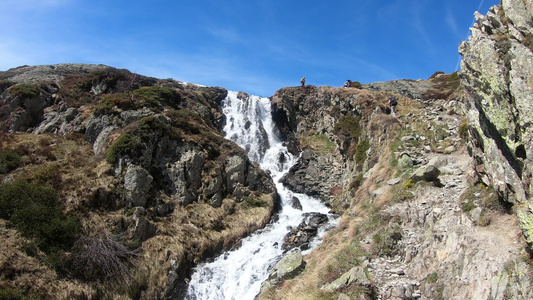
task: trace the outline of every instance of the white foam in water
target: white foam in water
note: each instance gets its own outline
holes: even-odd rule
[[[251,95],[248,100],[241,100],[237,98],[237,93],[229,91],[227,97],[223,102],[223,112],[226,117],[226,125],[224,131],[227,138],[233,141],[246,150],[250,159],[259,164],[262,169],[269,171],[275,183],[282,202],[282,207],[278,221],[256,232],[242,241],[242,246],[236,250],[224,253],[210,263],[203,264],[197,267],[192,276],[186,298],[193,300],[215,300],[230,299],[239,300],[254,299],[259,292],[262,282],[267,279],[269,270],[281,259],[283,252],[281,248],[283,238],[288,232],[288,226],[297,227],[303,218],[303,213],[312,212],[328,213],[329,209],[317,199],[301,194],[296,194],[287,189],[278,181],[297,160],[289,153],[276,136],[274,132],[274,126],[271,116],[270,99]],[[293,196],[299,197],[302,207],[302,211],[292,208],[290,204]],[[315,247],[319,244],[320,240],[316,239],[310,246]],[[335,224],[336,220],[330,215],[330,226]],[[280,160],[280,155],[284,155],[284,160]],[[323,228],[320,233],[325,233]]]

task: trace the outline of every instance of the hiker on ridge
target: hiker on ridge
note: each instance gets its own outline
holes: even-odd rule
[[[305,87],[305,81],[306,81],[305,77],[302,77],[301,82],[301,87]]]
[[[351,80],[346,80],[345,84],[344,82],[344,87],[351,87],[351,82],[352,84]]]
[[[395,118],[396,116],[396,107],[398,103],[396,98],[394,96],[390,96],[388,102],[389,105],[391,109],[391,113]]]

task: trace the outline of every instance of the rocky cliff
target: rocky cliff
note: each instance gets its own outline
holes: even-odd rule
[[[49,66],[25,66],[0,73],[0,129],[2,137],[0,143],[0,204],[5,212],[1,225],[0,286],[2,292],[16,291],[29,296],[52,298],[106,297],[115,298],[181,298],[186,289],[186,280],[193,265],[237,244],[240,238],[265,225],[272,215],[277,192],[269,176],[248,160],[244,150],[224,139],[219,129],[223,121],[219,105],[226,95],[226,90],[152,78],[101,65],[64,64]],[[34,196],[27,198],[16,187],[26,184],[38,189],[52,188],[65,215],[58,215],[58,229],[46,229],[50,221],[45,219],[24,226],[16,221],[19,214],[39,214],[41,208],[25,210]],[[70,233],[62,249],[53,250],[54,246],[62,232]],[[31,247],[19,241],[18,232],[28,241],[43,239],[46,243],[37,242]],[[65,220],[77,220],[80,226],[68,226]],[[59,257],[67,264],[62,264],[52,257]]]
[[[503,199],[513,205],[520,219],[521,226],[530,246],[533,241],[533,217],[531,207],[532,179],[533,131],[532,127],[533,63],[533,27],[531,21],[533,14],[533,2],[505,0],[498,6],[493,7],[487,15],[476,14],[477,24],[471,29],[472,35],[467,42],[463,42],[460,47],[460,52],[463,56],[461,76],[461,81],[467,90],[469,131],[472,138],[469,144],[469,150],[475,162],[475,172],[480,180],[496,189]]]

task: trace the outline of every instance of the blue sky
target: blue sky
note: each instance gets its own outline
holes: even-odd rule
[[[19,66],[64,63],[84,63],[103,64],[158,78],[168,78],[265,96],[271,96],[279,88],[298,85],[301,77],[305,75],[308,84],[341,86],[346,79],[367,83],[397,79],[426,79],[436,71],[454,72],[459,64],[458,43],[467,39],[475,10],[485,15],[491,6],[499,4],[501,0],[384,0],[334,1],[316,0],[300,1],[292,0],[204,1],[158,0],[3,0],[0,15],[0,71]]]

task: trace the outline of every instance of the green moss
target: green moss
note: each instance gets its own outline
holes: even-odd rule
[[[345,115],[340,117],[338,122],[335,124],[334,129],[335,133],[340,136],[344,136],[353,138],[358,139],[361,135],[362,131],[359,124],[360,118],[356,116]]]
[[[357,145],[354,159],[358,164],[363,163],[366,159],[367,155],[366,151],[367,152],[370,147],[369,141],[367,140],[362,140],[364,141],[360,141]]]
[[[326,135],[322,134],[316,134],[318,135],[313,135],[305,137],[302,138],[300,142],[303,148],[304,147],[308,147],[312,149],[316,152],[321,154],[325,154],[331,152],[335,150],[335,145]]]

